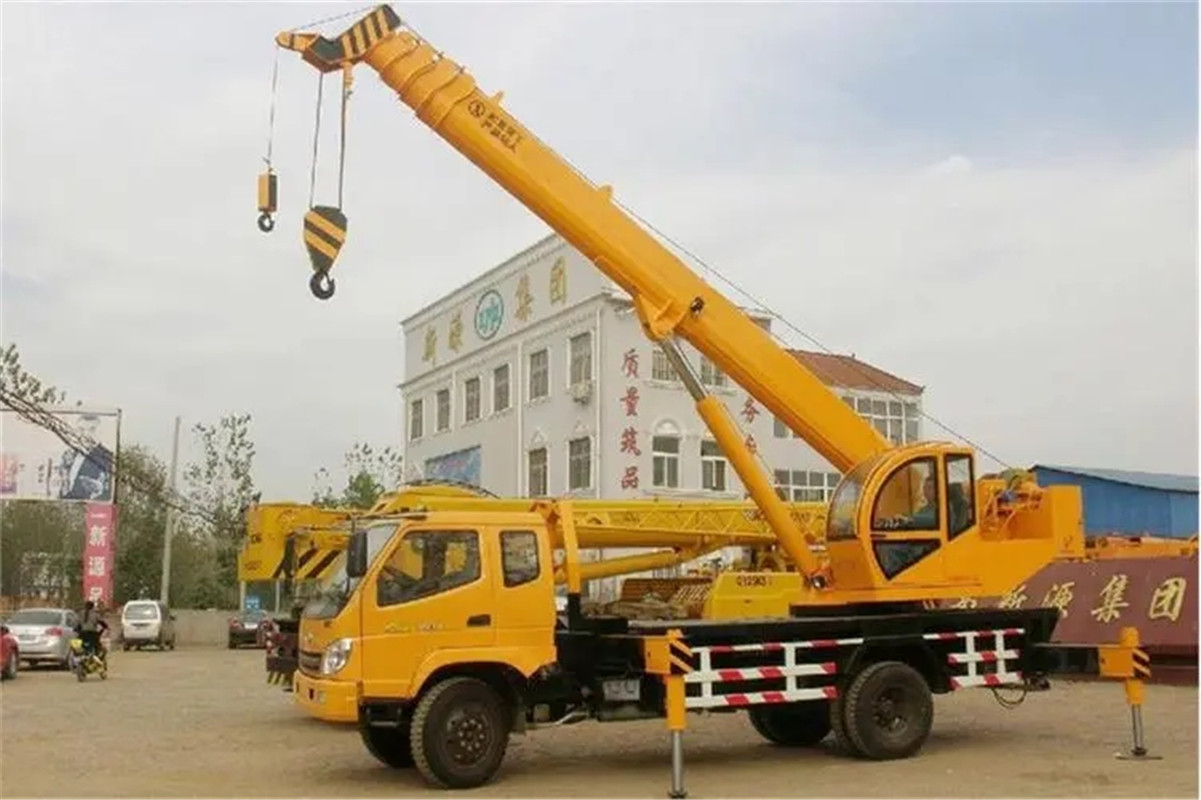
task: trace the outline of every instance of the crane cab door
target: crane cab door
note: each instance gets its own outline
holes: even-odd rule
[[[388,552],[362,599],[362,661],[363,695],[369,697],[412,697],[420,671],[449,650],[488,650],[495,643],[495,544],[485,530],[474,528],[430,529],[414,527],[404,531]]]
[[[946,581],[945,546],[948,540],[948,529],[961,525],[959,505],[954,514],[949,513],[948,496],[947,459],[942,452],[908,458],[892,468],[879,487],[871,504],[868,524],[872,559],[888,585],[927,585]],[[951,483],[951,493],[958,497],[958,487]]]

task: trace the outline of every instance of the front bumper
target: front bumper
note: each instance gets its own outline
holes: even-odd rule
[[[293,678],[294,697],[296,701],[309,715],[327,722],[346,723],[358,722],[358,692],[356,682],[315,678],[297,670]]]

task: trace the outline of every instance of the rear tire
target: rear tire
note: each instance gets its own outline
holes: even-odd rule
[[[368,751],[383,764],[394,769],[412,768],[415,764],[412,749],[410,724],[403,724],[398,727],[376,727],[365,725],[360,726],[361,738]]]
[[[789,704],[752,706],[748,711],[751,724],[760,735],[774,744],[790,747],[811,747],[820,743],[831,731],[829,701],[809,701]]]
[[[474,788],[487,783],[499,768],[508,745],[510,716],[503,701],[489,685],[475,678],[453,677],[436,684],[418,701],[411,723],[410,742],[415,765],[426,781],[443,788],[460,789]]]
[[[862,755],[851,740],[847,731],[845,709],[845,693],[841,692],[830,704],[830,720],[834,743],[836,748],[848,755],[857,757]]]
[[[873,760],[892,760],[910,757],[920,750],[931,730],[933,721],[933,701],[931,691],[924,677],[912,667],[902,662],[886,661],[869,665],[854,678],[846,694],[844,711],[847,734],[861,756]]]

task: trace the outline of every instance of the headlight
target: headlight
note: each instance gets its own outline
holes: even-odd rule
[[[321,665],[321,674],[326,675],[333,675],[343,669],[348,662],[352,647],[352,638],[341,638],[327,646],[323,654]]]

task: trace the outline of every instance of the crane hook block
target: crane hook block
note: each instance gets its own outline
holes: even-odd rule
[[[272,215],[277,209],[277,176],[269,169],[258,176],[258,209],[260,213],[258,220],[258,228],[265,233],[272,231],[275,225]]]
[[[314,295],[321,299],[328,299],[333,293],[333,281],[329,277],[329,272],[333,266],[344,243],[348,225],[346,217],[339,208],[328,206],[315,206],[307,212],[304,219],[303,236],[314,272],[309,286]]]

